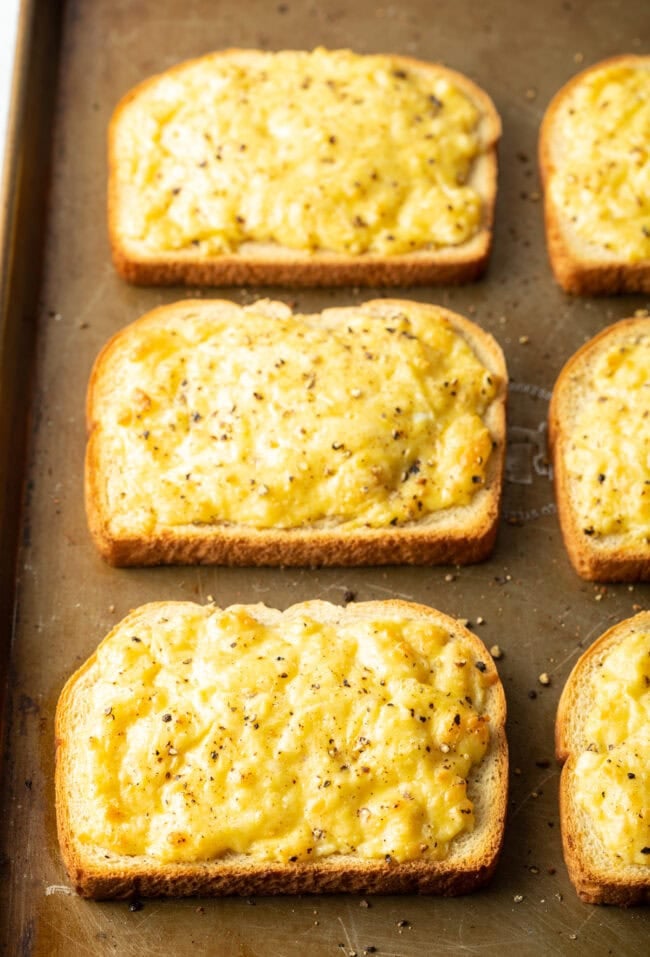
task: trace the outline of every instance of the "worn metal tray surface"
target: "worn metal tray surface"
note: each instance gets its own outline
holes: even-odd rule
[[[110,954],[347,955],[497,954],[508,948],[520,954],[647,954],[649,910],[601,908],[580,904],[567,878],[561,854],[557,801],[558,773],[553,754],[554,714],[561,687],[577,657],[609,624],[649,605],[650,585],[598,587],[580,581],[569,566],[561,543],[545,451],[545,420],[550,389],[565,359],[602,326],[650,305],[648,298],[571,299],[562,294],[552,280],[544,248],[536,153],[539,120],[552,94],[578,69],[610,54],[648,48],[650,8],[646,0],[548,0],[532,4],[506,0],[444,0],[268,2],[264,0],[73,0],[63,6],[45,1],[25,5],[13,131],[11,196],[23,203],[22,219],[12,206],[12,255],[5,255],[2,373],[11,385],[2,418],[4,552],[19,540],[15,578],[4,558],[3,602],[16,593],[3,618],[2,676],[6,688],[2,788],[1,953],[28,955]],[[109,335],[148,309],[196,291],[129,287],[111,269],[105,224],[105,130],[114,104],[136,82],[183,59],[226,46],[310,48],[318,44],[370,51],[393,51],[444,62],[469,74],[490,92],[504,120],[494,257],[485,280],[462,288],[414,289],[413,298],[442,303],[470,316],[499,338],[512,376],[509,453],[503,522],[492,560],[470,568],[383,568],[313,570],[190,568],[115,570],[101,563],[88,536],[83,509],[84,395],[92,360]],[[142,907],[82,901],[70,889],[58,852],[53,801],[53,715],[61,685],[117,620],[138,603],[165,598],[269,603],[282,607],[314,596],[340,603],[349,589],[361,600],[396,596],[426,603],[470,621],[481,638],[504,649],[500,667],[508,700],[512,774],[508,824],[502,859],[490,887],[470,897],[455,899],[356,896],[146,901]],[[376,290],[299,291],[250,289],[216,291],[241,303],[269,293],[296,302],[305,310],[361,301]],[[33,197],[49,182],[46,206],[25,204],[26,181]],[[21,484],[25,490],[19,524],[10,521]],[[10,371],[29,367],[32,342],[35,346],[34,379]],[[27,434],[27,466],[21,467],[20,432]],[[30,403],[29,429],[20,413]],[[543,671],[551,677],[549,687],[537,681]],[[6,429],[7,416],[21,427]]]

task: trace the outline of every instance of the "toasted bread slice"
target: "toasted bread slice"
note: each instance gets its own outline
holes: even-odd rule
[[[379,300],[309,316],[294,315],[284,303],[265,301],[243,308],[228,301],[185,301],[155,309],[117,334],[99,355],[90,379],[87,409],[89,436],[86,461],[86,501],[90,530],[103,556],[112,564],[207,563],[269,565],[347,565],[401,563],[464,563],[482,560],[492,548],[497,531],[504,452],[506,368],[495,340],[470,321],[439,307],[397,300]]]
[[[556,279],[566,292],[584,295],[650,291],[650,158],[647,151],[648,127],[650,123],[650,56],[624,55],[605,60],[578,74],[555,95],[547,110],[541,127],[539,147],[548,251]]]
[[[621,321],[607,328],[580,348],[562,369],[553,391],[549,414],[549,440],[554,466],[557,505],[565,544],[574,567],[584,579],[598,581],[650,580],[650,378],[650,318],[637,317]]]
[[[262,605],[219,607],[165,601],[142,606],[117,626],[63,688],[56,714],[56,809],[62,854],[73,885],[80,894],[95,898],[164,895],[341,892],[461,894],[480,886],[493,872],[501,846],[507,802],[507,753],[504,693],[493,662],[481,641],[450,617],[424,606],[396,600],[340,606],[312,600],[280,612]]]
[[[281,52],[229,49],[179,65],[138,85],[116,107],[109,133],[109,232],[115,267],[129,281],[146,284],[404,285],[463,282],[477,278],[485,268],[490,250],[497,175],[496,145],[500,135],[500,119],[489,97],[468,78],[445,67],[399,56],[361,56],[345,51]]]
[[[650,612],[645,611],[612,627],[582,655],[568,678],[559,703],[556,726],[556,755],[563,764],[560,787],[560,809],[564,854],[570,877],[582,899],[589,903],[629,905],[650,901],[650,775],[648,755],[650,738]]]

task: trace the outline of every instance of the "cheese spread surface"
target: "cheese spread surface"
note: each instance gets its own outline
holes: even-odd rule
[[[485,483],[493,442],[483,417],[499,386],[465,341],[435,309],[377,315],[361,309],[346,309],[343,323],[335,310],[313,317],[294,315],[283,304],[257,304],[244,310],[195,309],[146,326],[109,360],[101,386],[107,397],[97,412],[101,423],[100,466],[108,510],[115,530],[146,532],[157,527],[232,523],[263,529],[305,526],[384,527],[423,521],[442,510],[470,504]]]
[[[482,216],[480,194],[468,183],[474,162],[483,147],[479,135],[480,111],[448,75],[411,68],[387,56],[364,56],[318,49],[310,53],[294,52],[218,55],[186,64],[157,79],[123,107],[113,133],[119,203],[117,226],[126,239],[143,244],[148,251],[189,251],[198,256],[237,252],[248,243],[274,244],[297,250],[324,250],[347,254],[374,253],[384,255],[464,243],[479,230]]]
[[[635,66],[616,64],[607,65],[581,80],[558,115],[553,137],[563,140],[555,161],[557,166],[549,186],[554,203],[561,209],[579,238],[629,262],[650,259],[650,61]]]
[[[595,831],[604,845],[617,859],[626,864],[650,865],[650,769],[648,758],[650,751],[650,630],[639,630],[630,634],[606,657],[593,682],[590,709],[586,719],[584,737],[587,749],[578,757],[575,776],[577,800],[593,821]]]
[[[565,460],[572,484],[572,500],[584,533],[596,540],[601,536],[623,534],[642,546],[650,545],[650,322],[647,331],[619,339],[599,355],[588,369],[588,380],[577,399],[578,408],[570,427]]]
[[[467,777],[485,756],[490,736],[488,717],[483,713],[488,687],[496,678],[478,668],[475,654],[464,640],[429,622],[380,614],[357,622],[343,613],[339,624],[327,623],[306,609],[281,613],[246,605],[222,609],[172,602],[148,614],[133,613],[100,645],[90,680],[74,710],[78,716],[73,776],[70,782],[71,823],[80,841],[118,855],[150,855],[160,861],[198,861],[245,853],[263,861],[307,862],[333,855],[353,854],[368,859],[444,859],[452,839],[474,828],[474,809],[467,792]]]

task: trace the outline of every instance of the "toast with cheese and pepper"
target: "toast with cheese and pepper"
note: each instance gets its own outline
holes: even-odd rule
[[[563,368],[554,387],[549,414],[549,436],[553,459],[558,510],[566,547],[573,565],[584,579],[600,581],[650,580],[650,319],[644,316],[623,320],[606,328],[580,348]]]
[[[540,137],[540,164],[545,194],[544,203],[548,250],[555,277],[566,292],[581,294],[606,294],[650,291],[650,155],[647,148],[650,135],[650,56],[624,55],[601,61],[573,78],[553,98],[543,120]]]
[[[319,48],[313,51],[224,50],[184,63],[145,81],[125,96],[114,112],[109,135],[109,230],[115,268],[130,282],[154,284],[407,285],[474,280],[485,268],[490,250],[497,172],[496,148],[501,122],[490,98],[468,78],[445,67],[399,56],[362,55]]]
[[[563,764],[560,788],[560,807],[564,853],[570,877],[582,899],[590,903],[609,903],[624,906],[650,901],[650,612],[645,611],[616,625],[597,640],[579,660],[568,679],[559,704],[556,728],[557,757]]]
[[[98,356],[90,379],[87,409],[89,433],[86,460],[86,501],[90,530],[102,554],[112,564],[206,563],[268,565],[345,565],[409,563],[467,563],[485,558],[494,543],[498,522],[504,452],[506,371],[501,350],[491,336],[469,321],[440,307],[398,300],[378,300],[310,315],[295,314],[284,303],[263,301],[244,307],[225,301],[189,300],[157,308],[118,333]]]
[[[203,606],[187,602],[160,602],[140,607],[119,623],[63,689],[56,713],[56,810],[62,855],[74,888],[85,897],[163,896],[342,892],[461,894],[485,883],[495,867],[503,836],[508,781],[504,694],[493,661],[480,641],[455,620],[427,607],[401,601],[359,603],[342,608],[320,601],[308,601],[281,612],[263,605]]]

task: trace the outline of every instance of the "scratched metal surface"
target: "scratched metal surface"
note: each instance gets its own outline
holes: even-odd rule
[[[649,605],[650,586],[595,588],[578,580],[564,558],[544,451],[547,397],[562,363],[589,335],[650,302],[640,297],[571,300],[552,281],[544,250],[535,155],[538,123],[552,93],[580,67],[607,55],[640,48],[650,37],[650,8],[645,0],[552,0],[530,4],[504,0],[400,0],[399,4],[337,0],[271,3],[260,0],[138,0],[71,0],[65,8],[44,273],[40,291],[37,374],[14,638],[9,666],[8,725],[2,792],[3,836],[2,953],[56,957],[87,954],[154,955],[214,954],[267,957],[377,953],[405,957],[426,954],[496,954],[511,946],[520,954],[647,954],[648,909],[624,911],[581,905],[567,879],[561,856],[556,799],[558,773],[553,760],[553,719],[561,685],[580,652],[612,622]],[[110,265],[104,220],[106,126],[115,101],[137,81],[184,58],[224,46],[311,47],[318,44],[368,52],[389,50],[445,62],[471,75],[491,93],[504,120],[495,247],[490,273],[482,283],[457,289],[418,289],[414,298],[441,302],[471,316],[498,338],[505,350],[512,379],[509,456],[504,517],[494,557],[485,564],[467,569],[258,570],[209,568],[114,570],[101,564],[87,536],[82,503],[85,386],[93,357],[110,334],[142,312],[185,292],[130,288],[116,277]],[[363,600],[400,595],[469,619],[488,646],[498,642],[505,654],[499,665],[508,698],[512,770],[510,812],[502,860],[490,888],[465,899],[331,897],[147,902],[138,912],[121,903],[87,903],[72,895],[58,854],[53,807],[53,714],[60,687],[117,619],[144,600],[215,597],[220,603],[263,600],[283,606],[315,596],[341,602],[348,588]],[[273,291],[307,310],[362,300],[374,291],[293,292]],[[243,303],[271,290],[248,288],[217,293]],[[552,676],[549,688],[537,683],[541,671]]]

